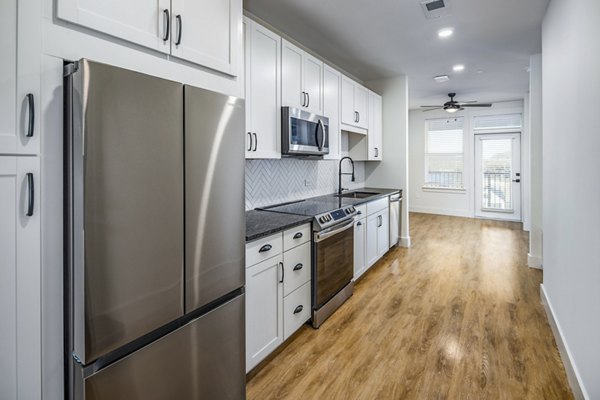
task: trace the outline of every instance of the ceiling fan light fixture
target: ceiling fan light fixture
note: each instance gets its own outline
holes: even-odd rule
[[[449,27],[441,29],[438,32],[438,37],[443,38],[447,38],[453,35],[454,31],[454,29]]]
[[[449,108],[444,109],[449,113],[454,113],[458,111],[460,109],[458,108],[449,107]]]
[[[441,83],[449,81],[450,79],[448,75],[439,75],[434,77],[433,76],[434,81],[438,82],[436,83]]]
[[[466,67],[462,64],[458,64],[453,66],[453,71],[458,72],[460,72],[464,70],[465,68]]]

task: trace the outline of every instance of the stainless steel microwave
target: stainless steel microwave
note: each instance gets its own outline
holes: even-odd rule
[[[299,109],[290,107],[282,107],[282,154],[289,156],[322,156],[329,153],[329,118]]]

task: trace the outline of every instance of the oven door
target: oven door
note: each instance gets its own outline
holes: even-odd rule
[[[314,254],[315,256],[313,280],[313,308],[318,309],[334,296],[352,280],[353,276],[353,272],[354,230],[352,229],[354,225],[354,219],[350,219],[340,224],[322,231],[314,233]]]
[[[329,153],[329,122],[328,118],[304,111],[299,109],[288,107],[282,107],[282,119],[283,123],[282,130],[282,151],[284,155],[306,155],[321,156]]]

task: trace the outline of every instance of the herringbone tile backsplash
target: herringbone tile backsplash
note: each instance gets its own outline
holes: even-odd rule
[[[245,209],[249,210],[260,207],[317,196],[333,193],[337,190],[338,180],[338,160],[307,160],[292,158],[286,158],[278,160],[246,160],[245,175]],[[351,177],[347,175],[342,176],[342,187],[350,189],[364,187],[365,171],[364,162],[354,162],[356,182],[351,182]],[[344,161],[344,172],[351,172],[351,167],[349,161]]]

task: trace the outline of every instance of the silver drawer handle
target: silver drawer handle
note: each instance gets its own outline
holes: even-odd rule
[[[303,306],[302,305],[298,305],[295,309],[293,313],[296,314],[302,312],[303,308]]]
[[[302,269],[303,268],[303,264],[301,263],[299,263],[294,266],[293,271],[297,271]]]
[[[299,239],[303,237],[303,233],[300,232],[296,233],[293,237],[293,239]]]
[[[272,245],[268,244],[263,245],[259,250],[259,253],[270,251],[272,249]]]

